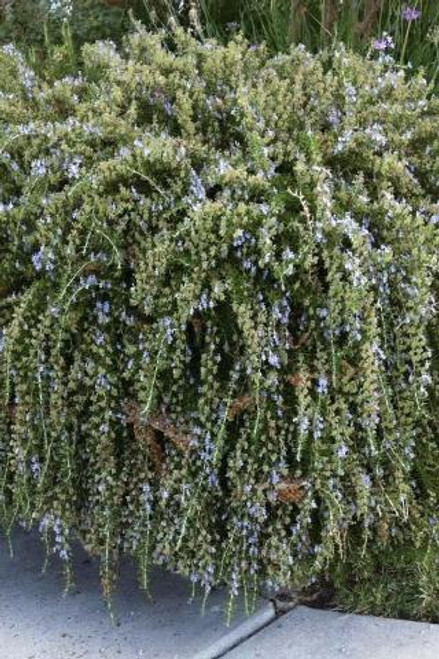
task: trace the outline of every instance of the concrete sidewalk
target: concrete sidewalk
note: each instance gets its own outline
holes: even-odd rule
[[[72,594],[62,597],[63,581],[59,563],[54,562],[45,575],[41,575],[44,553],[41,544],[34,536],[19,531],[14,542],[15,556],[11,559],[3,538],[0,539],[0,659],[220,659],[341,659],[439,659],[439,626],[323,611],[300,606],[276,620],[271,602],[261,602],[256,614],[247,619],[241,606],[230,628],[225,625],[225,592],[214,592],[208,600],[205,615],[200,616],[201,600],[189,603],[190,587],[184,579],[159,570],[153,571],[151,587],[156,599],[152,602],[139,590],[133,566],[127,562],[123,564],[119,586],[114,598],[114,611],[118,621],[118,626],[113,626],[101,597],[97,564],[78,549],[75,559],[76,586]]]
[[[314,609],[300,606],[285,615],[226,655],[227,659],[415,659],[439,659],[439,625],[434,625],[366,616],[353,615]]]
[[[205,614],[201,615],[202,602],[199,598],[190,603],[191,587],[185,579],[160,570],[153,570],[151,589],[154,596],[153,602],[139,589],[133,564],[126,562],[122,565],[119,585],[114,597],[113,609],[118,625],[112,624],[106,607],[102,600],[97,561],[91,561],[83,551],[78,549],[74,557],[75,587],[72,593],[63,596],[64,583],[60,562],[54,560],[45,574],[41,573],[44,557],[44,549],[38,537],[19,531],[14,537],[14,557],[11,559],[4,537],[0,536],[0,659],[193,659],[198,654],[212,659],[240,641],[275,618],[272,604],[261,601],[257,614],[249,619],[245,614],[241,605],[231,627],[225,625],[226,594],[220,591],[213,592],[207,602]]]

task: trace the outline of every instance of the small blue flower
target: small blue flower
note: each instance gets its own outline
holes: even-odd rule
[[[99,346],[104,344],[105,342],[105,336],[100,330],[96,330],[95,334],[94,335],[94,340],[97,346],[98,345]]]
[[[96,379],[96,386],[101,389],[109,390],[110,388],[110,384],[108,378],[105,374],[99,374]]]
[[[67,173],[70,179],[78,179],[80,175],[81,166],[82,164],[82,160],[83,160],[81,156],[75,156],[67,165]]]
[[[323,320],[329,316],[329,309],[325,308],[317,308],[316,312],[318,317]]]
[[[270,477],[270,481],[272,485],[275,485],[279,483],[281,479],[279,474],[278,472],[273,470]]]
[[[165,100],[163,104],[163,105],[165,112],[168,116],[172,116],[174,111],[172,102],[169,100]]]
[[[129,158],[131,154],[131,150],[127,147],[121,147],[118,153],[118,154],[120,158],[125,159]]]
[[[219,485],[219,481],[216,472],[211,472],[209,475],[208,479],[209,485],[213,488],[217,488]]]
[[[53,271],[55,266],[54,261],[54,256],[52,251],[45,248],[45,246],[41,246],[38,252],[34,253],[31,258],[32,259],[32,263],[36,271],[39,272],[43,269],[47,271]]]
[[[206,191],[202,181],[195,171],[192,169],[191,175],[191,179],[190,192],[191,196],[195,198],[196,202],[197,203],[193,204],[194,208],[198,207],[206,198]]]
[[[43,262],[44,248],[42,247],[39,251],[34,253],[32,256],[32,262],[34,266],[35,270],[39,271],[41,270],[43,266]]]
[[[47,165],[45,161],[41,159],[37,159],[32,162],[31,167],[31,175],[34,176],[42,177],[46,175],[47,171]]]
[[[317,387],[317,392],[322,395],[326,395],[328,392],[328,380],[325,376],[321,376],[318,378]]]
[[[278,355],[274,353],[271,351],[269,351],[268,356],[268,361],[270,365],[271,366],[277,369],[281,368],[281,363]]]
[[[92,274],[88,276],[85,281],[85,286],[87,289],[98,284],[98,281],[96,275]]]
[[[370,476],[366,474],[364,474],[362,478],[362,482],[365,487],[370,488],[372,484],[372,482]]]
[[[108,301],[98,301],[95,306],[98,317],[98,322],[101,324],[105,324],[109,321],[109,317],[111,306]]]
[[[302,434],[308,431],[310,425],[310,421],[308,417],[304,416],[299,419],[299,430],[301,434]]]

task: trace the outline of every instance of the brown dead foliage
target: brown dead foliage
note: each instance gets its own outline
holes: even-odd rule
[[[254,406],[255,400],[253,396],[246,394],[248,395],[243,395],[234,400],[231,405],[228,412],[227,419],[231,420],[235,419],[238,415]]]
[[[162,432],[164,436],[172,442],[176,447],[185,452],[187,452],[190,448],[192,438],[190,435],[181,431],[176,428],[165,414],[162,415],[151,417],[148,420],[150,427],[157,431]]]
[[[309,331],[302,334],[295,342],[291,335],[287,336],[287,341],[290,347],[295,350],[299,349],[301,347],[306,344],[309,339],[311,335],[311,331]]]
[[[136,441],[141,444],[145,444],[149,450],[149,454],[154,465],[155,470],[159,475],[162,474],[165,464],[165,456],[164,451],[156,436],[156,431],[149,425],[142,421],[138,405],[131,403],[126,408],[126,417],[127,423],[133,426],[133,430]]]
[[[84,266],[83,271],[82,269],[83,274],[91,274],[97,272],[102,268],[102,264],[101,264],[97,262],[90,262]]]
[[[192,326],[195,332],[197,333],[201,332],[205,324],[201,318],[194,316],[192,316],[189,320],[189,322]]]
[[[299,372],[294,374],[293,374],[286,377],[286,381],[294,387],[299,387],[304,386],[310,382],[314,376],[309,373],[305,372]]]
[[[135,432],[140,435],[145,430],[149,430],[148,440],[151,444],[152,436],[156,438],[155,442],[159,447],[164,458],[163,451],[156,437],[156,432],[160,432],[178,448],[186,453],[190,448],[191,436],[187,433],[180,431],[176,427],[165,414],[148,417],[147,419],[142,419],[139,407],[136,403],[131,403],[126,406],[127,423],[132,424]]]
[[[278,500],[284,503],[288,503],[299,504],[303,499],[305,495],[305,484],[303,480],[293,478],[291,479],[286,479],[280,482],[276,487]]]

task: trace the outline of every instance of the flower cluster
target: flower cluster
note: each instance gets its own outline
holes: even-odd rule
[[[374,40],[373,45],[374,50],[379,51],[385,51],[393,49],[395,45],[393,38],[389,35],[385,33],[381,37]]]
[[[0,52],[0,238],[3,248],[0,275],[0,523],[9,529],[15,523],[36,524],[68,565],[70,541],[79,537],[88,549],[102,558],[102,580],[108,596],[114,586],[115,562],[122,551],[135,556],[145,588],[151,564],[168,565],[208,591],[217,583],[228,582],[232,599],[266,581],[273,585],[308,584],[325,575],[373,576],[382,550],[396,556],[401,542],[439,557],[432,523],[439,494],[436,400],[439,393],[437,342],[439,107],[421,76],[409,78],[387,60],[365,60],[340,49],[313,57],[302,47],[274,56],[235,35],[227,47],[176,32],[175,40],[137,30],[120,50],[107,42],[84,47],[82,75],[49,83],[33,75],[13,48]]]
[[[421,10],[414,7],[406,6],[402,11],[402,16],[405,21],[409,22],[416,21],[421,15]]]
[[[73,0],[48,0],[48,11],[52,14],[65,20],[71,16],[73,11]]]

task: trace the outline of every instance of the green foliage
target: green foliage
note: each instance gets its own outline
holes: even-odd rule
[[[224,581],[230,585],[231,606],[238,591],[252,592],[262,582],[298,585],[335,574],[341,593],[350,580],[375,579],[381,555],[395,564],[393,584],[407,572],[400,548],[437,564],[438,454],[436,400],[438,394],[437,323],[436,319],[439,174],[439,104],[420,75],[409,78],[389,61],[365,60],[342,49],[314,56],[301,47],[273,57],[238,36],[225,47],[210,41],[199,43],[185,33],[150,35],[138,30],[120,51],[108,41],[83,48],[83,73],[48,83],[38,77],[11,46],[0,52],[0,239],[2,247],[0,278],[0,506],[2,528],[38,525],[50,548],[68,563],[74,537],[101,558],[105,594],[111,594],[118,555],[125,552],[137,558],[142,586],[147,587],[149,566],[159,563],[188,576],[206,590]],[[425,577],[410,581],[421,592]]]
[[[117,39],[126,29],[129,23],[128,16],[129,7],[135,10],[140,7],[140,2],[128,1],[114,2],[102,0],[3,0],[0,4],[0,40],[13,42],[24,46],[42,49],[45,45],[47,38],[56,43],[62,42],[62,29],[63,23],[68,22],[75,39],[78,43],[100,39],[110,38]]]
[[[130,9],[147,23],[147,17],[142,0],[0,0],[0,43],[12,43],[20,48],[36,70],[44,72],[47,77],[55,77],[75,71],[82,65],[79,50],[82,44],[100,39],[111,39],[118,44],[132,24],[129,13]]]
[[[337,596],[336,599],[339,607],[363,614],[426,620],[438,622],[438,609],[439,585],[437,579],[433,577],[437,570],[437,553],[425,551],[425,547],[419,550],[411,545],[402,545],[397,553],[381,546],[363,556],[364,565],[353,573],[349,573],[349,563],[337,565],[333,573]],[[357,554],[351,558],[359,567],[361,557]]]

